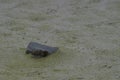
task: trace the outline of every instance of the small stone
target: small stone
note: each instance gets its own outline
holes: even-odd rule
[[[30,42],[27,47],[26,54],[29,54],[30,53],[35,56],[45,57],[57,51],[59,49],[56,47],[52,47],[44,45],[34,42]]]

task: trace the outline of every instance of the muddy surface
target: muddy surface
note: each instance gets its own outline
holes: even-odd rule
[[[0,0],[0,80],[120,80],[120,0]],[[44,58],[35,58],[30,55],[25,55],[25,49],[30,41],[38,42],[42,44],[60,47],[59,51],[54,54]]]

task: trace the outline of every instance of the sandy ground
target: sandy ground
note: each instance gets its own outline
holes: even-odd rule
[[[0,80],[120,80],[120,0],[0,0]],[[25,55],[25,49],[30,41],[33,41],[52,46],[56,46],[60,48],[58,52],[45,58],[35,58],[30,55]]]

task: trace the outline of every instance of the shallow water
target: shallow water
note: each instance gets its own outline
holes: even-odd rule
[[[120,0],[0,0],[0,80],[120,80],[120,16]],[[25,49],[30,41],[40,42],[39,43],[48,45],[53,46],[59,47],[59,51],[47,57],[43,58],[36,58],[30,55],[25,54]]]

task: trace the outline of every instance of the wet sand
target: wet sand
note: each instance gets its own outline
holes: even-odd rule
[[[0,0],[0,80],[120,80],[120,0]],[[39,43],[51,46],[59,47],[59,51],[47,57],[43,58],[35,58],[30,55],[25,54],[25,49],[30,41],[39,42]]]

